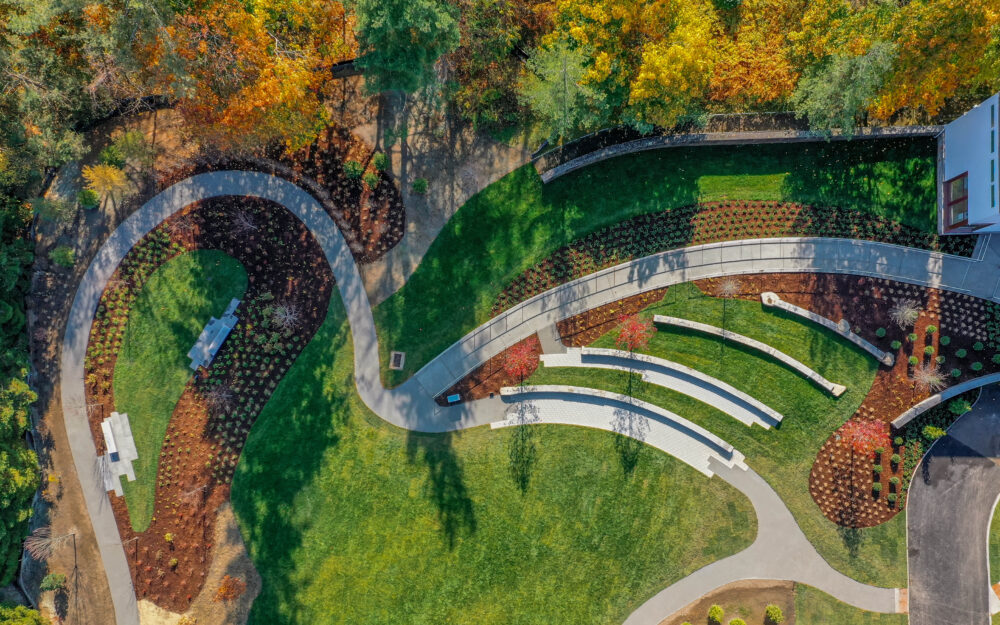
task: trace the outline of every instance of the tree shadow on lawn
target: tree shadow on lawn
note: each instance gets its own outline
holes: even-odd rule
[[[790,168],[782,193],[789,200],[818,205],[832,206],[869,211],[889,219],[905,223],[926,232],[933,232],[936,207],[935,150],[933,138],[913,138],[896,140],[872,140],[810,144],[800,161]]]
[[[344,312],[331,311],[326,322],[282,381],[252,428],[237,469],[231,493],[231,501],[253,561],[265,583],[260,600],[254,602],[253,614],[255,622],[288,622],[295,615],[288,613],[301,603],[300,588],[291,581],[297,566],[295,561],[303,546],[303,536],[318,519],[300,520],[295,513],[297,499],[304,487],[321,475],[326,454],[340,443],[350,421],[350,394],[343,389],[353,389],[353,367],[338,366],[334,361],[338,349],[347,339],[347,324],[334,325],[331,333],[331,317],[342,320]],[[338,358],[351,358],[349,353]]]
[[[475,511],[464,480],[464,472],[453,447],[454,431],[434,435],[407,430],[406,449],[407,458],[410,463],[423,462],[428,470],[428,480],[425,485],[428,496],[437,509],[442,532],[449,549],[453,549],[459,536],[471,536],[477,530],[477,521]]]

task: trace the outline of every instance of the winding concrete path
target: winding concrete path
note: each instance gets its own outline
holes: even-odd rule
[[[948,430],[948,435],[940,439],[930,448],[911,482],[907,505],[910,625],[989,625],[992,605],[998,602],[990,586],[988,542],[989,526],[1000,492],[1000,386],[985,386],[973,409],[958,419]]]
[[[96,449],[87,423],[83,379],[83,362],[91,320],[106,282],[130,248],[161,221],[195,201],[223,195],[253,195],[280,203],[303,221],[321,245],[330,264],[347,311],[355,350],[355,375],[358,393],[371,410],[388,422],[407,429],[436,432],[487,424],[505,409],[499,399],[474,402],[444,409],[432,401],[434,396],[494,354],[565,317],[642,292],[692,280],[734,274],[786,272],[834,272],[887,277],[906,282],[954,290],[994,300],[999,283],[1000,247],[981,237],[975,258],[968,259],[885,244],[835,239],[777,239],[711,244],[666,252],[613,267],[566,284],[528,300],[475,329],[435,358],[404,384],[390,391],[383,388],[380,377],[377,338],[371,309],[358,269],[335,223],[306,191],[283,179],[255,172],[225,171],[196,175],[169,187],[141,207],[114,231],[84,273],[68,318],[61,359],[63,409],[72,452],[107,574],[119,625],[138,625],[138,611],[126,561],[109,502],[96,468]]]

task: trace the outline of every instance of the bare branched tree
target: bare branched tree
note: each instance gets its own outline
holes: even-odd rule
[[[284,329],[291,329],[299,325],[301,316],[297,307],[291,304],[277,306],[273,309],[272,318],[275,323]]]
[[[209,407],[212,412],[219,413],[225,412],[231,409],[233,405],[234,396],[232,391],[226,386],[220,385],[212,388],[209,392],[204,395]]]
[[[252,217],[245,211],[241,210],[235,215],[234,222],[237,232],[244,233],[257,230],[257,227]]]
[[[902,329],[906,329],[914,325],[919,315],[921,309],[917,303],[911,299],[901,299],[896,302],[889,313],[891,319]]]
[[[932,392],[937,392],[945,388],[946,384],[944,376],[938,367],[932,363],[928,363],[919,367],[914,370],[913,377],[918,386],[929,390]]]

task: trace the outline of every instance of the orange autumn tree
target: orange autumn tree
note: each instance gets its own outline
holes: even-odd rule
[[[888,40],[896,44],[899,54],[892,73],[870,111],[878,120],[887,120],[902,108],[921,109],[931,115],[938,113],[948,99],[977,85],[980,81],[979,72],[984,69],[983,60],[993,32],[1000,22],[1000,7],[995,0],[914,0],[900,7],[894,15]]]
[[[743,0],[738,9],[739,22],[732,39],[723,35],[720,54],[711,83],[711,99],[726,102],[730,108],[743,109],[757,105],[786,100],[794,90],[799,75],[790,58],[788,33],[797,26],[807,3],[803,0]]]
[[[531,375],[538,368],[540,344],[537,336],[533,336],[512,346],[505,351],[503,359],[503,367],[506,374],[513,379],[517,380],[519,384],[523,384],[525,379]]]
[[[178,101],[178,107],[196,136],[220,148],[258,147],[281,138],[290,150],[309,144],[329,121],[324,103],[329,95],[331,66],[352,55],[349,18],[340,3],[321,0],[260,0],[249,5],[235,0],[209,0],[196,3],[188,13],[176,17],[172,24],[162,30],[154,48],[148,51],[150,64],[161,87]]]

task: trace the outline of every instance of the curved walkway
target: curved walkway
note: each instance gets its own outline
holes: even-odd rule
[[[972,410],[959,418],[948,430],[948,435],[938,440],[928,451],[910,485],[907,507],[909,593],[910,625],[986,625],[990,624],[991,604],[997,601],[990,587],[988,537],[990,523],[1000,490],[1000,386],[983,387],[982,394]]]
[[[288,181],[262,173],[242,171],[222,171],[197,175],[179,182],[154,197],[121,224],[105,242],[83,276],[68,318],[61,358],[63,411],[72,452],[107,574],[119,625],[137,625],[138,612],[129,572],[107,496],[95,470],[96,450],[87,422],[83,383],[83,364],[90,324],[106,282],[128,250],[144,235],[169,216],[198,200],[227,195],[255,196],[280,203],[305,223],[322,247],[329,262],[346,309],[354,345],[356,385],[361,399],[381,418],[400,427],[429,432],[454,430],[489,423],[502,409],[499,400],[475,402],[448,408],[439,407],[432,399],[460,377],[506,347],[566,317],[635,294],[691,280],[735,274],[783,272],[825,272],[870,275],[963,292],[994,300],[1000,279],[995,270],[1000,262],[1000,245],[989,244],[989,237],[981,238],[976,257],[971,259],[871,242],[818,238],[757,240],[704,245],[662,253],[613,267],[555,288],[510,309],[467,334],[397,389],[385,390],[381,384],[376,333],[371,308],[356,264],[335,224],[311,195]]]
[[[545,423],[567,424],[608,430],[640,440],[687,463],[708,476],[717,475],[743,493],[752,503],[758,519],[758,534],[753,544],[739,553],[706,566],[655,595],[632,613],[625,625],[657,625],[665,618],[720,586],[745,579],[771,579],[795,581],[813,586],[859,608],[877,612],[896,612],[897,590],[862,584],[834,570],[818,553],[799,528],[790,512],[770,485],[744,463],[742,454],[723,441],[731,456],[720,455],[718,445],[708,446],[697,434],[687,432],[662,418],[646,406],[633,404],[627,396],[575,387],[540,386],[503,389],[504,396],[523,399],[509,407],[507,420],[491,423],[492,428]],[[681,419],[668,412],[669,418]]]
[[[610,369],[622,371],[636,371],[641,373],[643,381],[684,394],[723,412],[748,426],[755,423],[766,429],[781,422],[784,416],[749,395],[724,382],[695,369],[667,360],[640,353],[631,353],[619,350],[595,348],[570,348],[563,354],[542,354],[541,361],[548,367],[573,367]]]
[[[505,420],[491,423],[491,429],[534,423],[548,423],[581,426],[615,432],[655,447],[691,466],[709,478],[714,474],[710,467],[712,462],[746,469],[743,456],[728,443],[705,429],[661,407],[621,394],[581,387],[554,385],[503,387],[501,396],[520,399],[507,413],[516,415]]]

